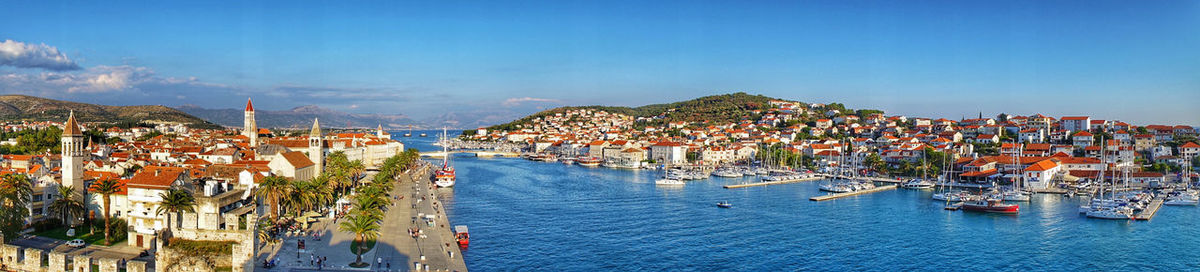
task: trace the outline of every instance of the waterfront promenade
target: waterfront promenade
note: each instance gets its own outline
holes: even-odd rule
[[[431,183],[432,167],[426,164],[401,176],[398,185],[391,195],[404,198],[396,201],[385,220],[379,240],[379,245],[390,244],[373,253],[371,260],[383,259],[386,264],[389,260],[394,271],[416,270],[419,263],[421,270],[427,269],[434,271],[467,271],[465,263],[451,231],[451,226],[440,201],[433,192],[434,188]],[[433,216],[434,226],[429,226],[421,215]],[[411,227],[420,230],[418,237],[414,238],[408,231]],[[404,268],[397,268],[398,264]]]
[[[467,271],[461,253],[456,245],[440,201],[431,195],[429,177],[433,174],[428,164],[398,177],[398,183],[390,194],[393,198],[393,205],[387,209],[375,247],[361,255],[363,262],[371,263],[369,267],[355,268],[348,265],[357,259],[350,246],[355,235],[337,229],[337,221],[330,218],[322,218],[305,232],[309,235],[286,235],[282,242],[262,248],[256,257],[255,271],[314,271],[321,270],[344,271],[415,271],[419,262],[421,270],[440,271]],[[431,227],[416,218],[419,214],[429,214],[435,216],[435,226]],[[272,269],[262,268],[261,262],[268,259],[278,259],[282,264]],[[416,238],[407,233],[412,226],[422,230],[422,235]],[[324,256],[327,261],[321,266],[309,260]],[[297,250],[297,242],[302,239],[306,241],[306,250]],[[316,240],[310,235],[314,232],[320,236],[321,240]],[[423,195],[426,200],[420,200]]]

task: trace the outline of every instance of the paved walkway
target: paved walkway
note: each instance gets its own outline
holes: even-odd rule
[[[384,230],[379,244],[388,244],[376,252],[376,260],[383,259],[385,264],[391,260],[392,269],[398,271],[413,270],[418,263],[424,268],[437,271],[467,271],[459,250],[451,232],[451,226],[432,190],[434,190],[431,181],[431,168],[427,165],[400,177],[400,183],[393,192],[393,196],[404,196],[402,200],[396,201],[397,206],[390,210],[384,224]],[[432,228],[418,215],[432,215],[436,218]],[[422,232],[419,237],[414,239],[407,231],[414,226]],[[398,264],[404,266],[403,270],[396,270]]]
[[[440,203],[432,194],[429,179],[431,171],[427,165],[401,177],[390,196],[403,199],[393,199],[393,206],[386,211],[379,238],[374,248],[362,254],[362,260],[372,265],[364,268],[352,268],[347,265],[354,262],[356,257],[350,249],[350,244],[354,238],[353,234],[336,230],[337,223],[324,217],[310,227],[307,233],[318,232],[322,239],[316,242],[311,235],[300,237],[287,236],[283,242],[260,250],[256,260],[256,271],[412,271],[419,262],[423,270],[427,264],[429,270],[452,271],[467,271],[459,250],[453,239],[449,224]],[[435,227],[430,227],[423,221],[416,221],[417,214],[435,214]],[[262,260],[278,258],[282,265],[273,269],[261,268]],[[423,234],[415,240],[407,231],[413,226],[420,228]],[[309,260],[316,257],[324,257],[327,261],[321,268]],[[297,244],[300,239],[306,240],[306,250],[298,253]]]

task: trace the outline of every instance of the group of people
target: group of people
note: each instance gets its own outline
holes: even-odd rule
[[[317,270],[322,270],[324,265],[327,261],[327,257],[322,256],[320,257],[316,256],[314,253],[310,253],[310,266],[316,265],[315,266],[319,269]]]

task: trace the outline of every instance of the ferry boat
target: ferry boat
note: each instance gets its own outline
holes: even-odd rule
[[[602,161],[601,159],[594,157],[583,157],[585,158],[581,158],[577,159],[577,163],[582,166],[592,167],[596,167],[600,165]]]
[[[975,199],[977,200],[964,201],[961,208],[966,211],[986,212],[991,213],[1014,214],[1019,213],[1019,206],[1017,205],[1003,203],[999,200],[993,199]]]
[[[446,145],[443,145],[443,154],[445,154],[442,168],[436,171],[435,172],[435,185],[440,188],[451,187],[455,185],[456,181],[456,174],[455,170],[449,163],[449,154]],[[445,137],[445,129],[443,134]]]
[[[469,233],[467,227],[462,225],[457,225],[459,226],[454,226],[454,232],[455,238],[459,246],[463,248],[467,247],[469,244]]]

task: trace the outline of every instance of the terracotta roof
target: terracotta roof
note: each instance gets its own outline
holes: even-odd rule
[[[1045,171],[1053,168],[1059,166],[1059,165],[1056,161],[1051,159],[1046,159],[1048,160],[1043,160],[1033,164],[1026,168],[1025,171]]]
[[[159,189],[167,189],[182,174],[186,171],[186,169],[179,167],[147,166],[140,171],[131,178],[128,183],[128,186],[132,188]]]
[[[1196,144],[1195,142],[1189,142],[1179,147],[1184,148],[1200,148],[1200,144]]]
[[[298,169],[315,165],[309,158],[302,153],[297,151],[293,151],[291,152],[287,152],[282,154],[283,158],[284,158],[294,167]]]
[[[77,122],[72,111],[69,116],[69,117],[64,126],[63,130],[62,135],[75,136],[81,136],[82,134],[81,130],[80,130]]]

